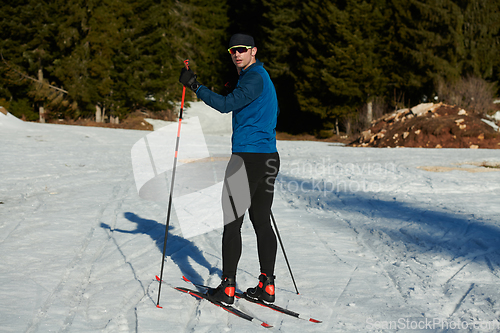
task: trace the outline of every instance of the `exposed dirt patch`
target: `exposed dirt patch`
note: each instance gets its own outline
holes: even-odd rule
[[[493,127],[484,122],[480,116],[474,113],[450,105],[428,103],[417,106],[411,109],[398,110],[375,121],[370,129],[364,132],[348,146],[373,147],[412,147],[435,148],[470,148],[475,149],[479,148],[500,149],[500,133],[495,131]]]
[[[456,170],[460,171],[464,171],[472,173],[485,172],[491,172],[500,171],[500,168],[487,168],[481,167],[467,168],[456,166],[457,167],[437,166],[421,166],[416,168],[432,172],[447,172]]]
[[[143,119],[148,117],[139,112],[131,114],[125,119],[118,124],[104,123],[98,123],[92,120],[87,119],[71,120],[57,119],[48,121],[49,123],[69,125],[86,126],[96,127],[115,128],[125,129],[142,130],[153,131],[153,125],[152,125]]]
[[[277,132],[276,137],[278,140],[293,141],[308,141],[331,142],[335,142],[347,144],[353,140],[348,139],[347,136],[341,136],[333,135],[327,138],[319,138],[314,135],[306,133],[300,134],[291,134],[284,132]]]

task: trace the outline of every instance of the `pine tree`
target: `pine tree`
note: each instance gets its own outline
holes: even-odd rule
[[[307,131],[317,126],[317,120],[312,113],[302,112],[297,95],[297,80],[299,80],[299,68],[302,59],[299,54],[302,45],[299,38],[301,34],[300,26],[302,17],[301,13],[303,5],[299,2],[291,0],[264,0],[264,18],[261,26],[262,30],[261,35],[265,36],[258,47],[258,58],[263,61],[276,87],[280,110],[280,116],[278,120],[278,129],[293,132]]]
[[[415,104],[422,94],[431,95],[435,92],[437,84],[442,83],[454,84],[462,77],[469,75],[489,79],[494,77],[495,63],[498,63],[499,12],[499,1],[477,0],[473,1],[451,0],[392,0],[391,4],[394,39],[391,48],[397,58],[395,76],[396,86],[407,91],[407,99],[411,98]]]
[[[498,62],[500,50],[499,40],[500,28],[500,1],[496,0],[481,0],[465,1],[456,1],[463,13],[463,26],[462,30],[463,38],[463,45],[465,56],[463,60],[463,71],[462,75],[470,74],[480,78],[498,80],[499,78],[493,78],[494,66]]]
[[[89,32],[89,16],[90,10],[83,0],[57,0],[58,10],[58,32],[56,36],[57,44],[60,53],[60,57],[55,61],[53,72],[61,84],[68,92],[69,97],[76,107],[71,111],[62,115],[69,118],[88,117],[94,116],[95,111],[95,102],[92,98],[95,89],[90,80],[90,75],[88,65],[90,61],[90,56],[89,45],[83,41]]]
[[[269,2],[265,0],[249,0],[245,1],[233,0],[227,0],[228,9],[227,14],[230,19],[228,29],[228,36],[237,33],[246,33],[252,35],[258,45],[265,39],[266,35],[263,29],[266,19],[265,20],[266,13],[269,13],[270,8],[265,6]],[[271,1],[273,3],[284,2],[288,5],[293,3],[289,1]],[[289,7],[281,6],[280,10],[288,11]]]
[[[337,117],[341,118],[355,112],[364,104],[376,96],[384,96],[387,91],[388,79],[386,75],[387,68],[384,68],[384,41],[383,33],[384,21],[383,13],[385,1],[374,1],[370,3],[355,0],[347,1],[345,7],[341,9],[331,6],[331,21],[335,22],[335,26],[331,27],[328,35],[330,39],[326,46],[327,54],[318,56],[323,65],[322,79],[328,88],[334,108],[327,111],[327,117]]]
[[[200,80],[208,86],[215,85],[214,78],[219,67],[218,60],[224,50],[220,45],[220,37],[224,34],[226,18],[223,6],[208,6],[208,3],[144,0],[140,1],[121,1],[109,0],[101,2],[87,2],[87,11],[81,12],[77,1],[73,0],[73,4],[69,3],[66,7],[70,14],[60,37],[66,41],[64,45],[69,52],[62,60],[58,72],[60,78],[69,86],[72,96],[90,112],[97,106],[119,116],[138,109],[163,110],[174,107],[173,103],[180,98],[182,88],[178,81],[179,72],[183,65],[184,59],[191,58],[191,66],[200,74]],[[67,44],[75,44],[68,49]]]
[[[396,71],[398,75],[396,86],[406,90],[408,99],[412,100],[413,104],[417,103],[423,94],[432,95],[435,83],[439,81],[457,81],[461,76],[463,69],[463,62],[466,52],[463,46],[462,24],[463,18],[460,8],[452,0],[413,0],[409,1],[397,0],[392,0],[393,15],[391,19],[394,24],[394,43],[392,43],[392,50],[398,60]]]
[[[283,23],[284,31],[268,30],[272,35],[269,39],[278,55],[276,61],[272,61],[271,74],[290,76],[295,86],[287,88],[295,93],[300,110],[310,112],[310,116],[319,116],[324,126],[331,128],[337,120],[354,112],[371,98],[385,95],[388,89],[387,62],[383,59],[387,52],[382,48],[384,39],[384,0],[370,3],[354,0],[345,1],[339,5],[329,2],[311,0],[300,4],[299,9],[287,1],[268,1],[267,3],[273,11],[268,16],[272,24]],[[287,8],[290,12],[283,13],[278,11],[278,8]]]
[[[47,70],[58,56],[55,46],[55,41],[54,37],[57,26],[54,19],[55,7],[50,3],[44,1],[26,0],[10,4],[3,4],[0,9],[1,14],[0,27],[0,48],[4,59],[2,66],[4,73],[1,84],[4,98],[15,99],[19,100],[24,99],[29,100],[32,105],[42,110],[45,103],[49,100],[53,101],[52,90],[43,90],[34,82],[40,78],[45,87],[53,78],[49,70]]]

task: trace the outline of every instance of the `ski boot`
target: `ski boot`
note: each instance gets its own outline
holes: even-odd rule
[[[207,293],[207,297],[211,300],[217,302],[221,302],[227,305],[230,305],[234,303],[235,287],[236,283],[235,282],[235,277],[229,277],[223,276],[221,283],[217,288],[213,289],[209,289]]]
[[[269,278],[266,274],[262,273],[259,277],[259,285],[254,288],[248,288],[246,294],[248,297],[266,302],[271,303],[275,302],[275,287],[274,282],[275,276],[269,276]]]

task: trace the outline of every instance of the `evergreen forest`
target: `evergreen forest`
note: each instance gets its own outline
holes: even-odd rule
[[[12,113],[28,120],[38,120],[41,112],[48,118],[124,119],[129,114],[138,110],[153,113],[176,109],[183,91],[178,76],[186,58],[202,84],[221,94],[227,93],[226,82],[236,81],[237,75],[227,50],[228,38],[237,31],[254,35],[258,50],[257,57],[264,63],[277,89],[280,106],[279,130],[295,133],[346,128],[369,105],[390,109],[438,100],[441,87],[456,84],[466,78],[475,78],[494,88],[493,95],[498,93],[496,84],[500,79],[500,0],[239,0],[214,1],[204,0],[0,0],[0,103]],[[196,95],[189,93],[188,100],[194,100]]]

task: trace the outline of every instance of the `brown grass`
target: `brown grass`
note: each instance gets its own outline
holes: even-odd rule
[[[84,126],[97,127],[112,128],[127,129],[140,130],[153,131],[153,126],[144,120],[145,118],[149,118],[140,112],[136,112],[128,115],[128,117],[120,122],[120,124],[102,123],[98,123],[92,120],[88,119],[69,120],[65,119],[58,119],[50,120],[49,123],[68,125]]]
[[[331,136],[327,138],[321,138],[317,136],[307,133],[298,134],[294,135],[284,132],[277,132],[276,136],[277,140],[292,141],[308,141],[331,142],[338,142],[348,144],[351,140],[346,136],[342,136],[340,137],[336,135]]]

